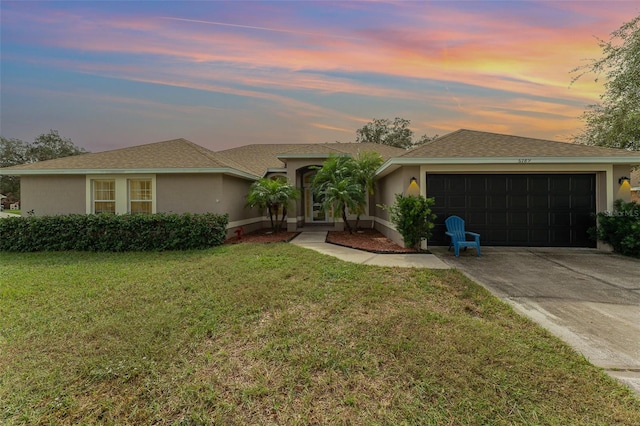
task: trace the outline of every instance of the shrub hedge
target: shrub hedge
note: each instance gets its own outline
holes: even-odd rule
[[[611,245],[615,251],[627,256],[640,257],[640,204],[633,202],[625,202],[622,200],[616,200],[614,204],[614,211],[601,212],[597,214],[597,220],[598,224],[597,229],[591,231],[596,235],[598,239]]]
[[[0,220],[0,250],[5,251],[29,252],[40,251],[62,251],[71,250],[105,252],[178,250],[199,249],[221,245],[225,241],[228,215],[206,214],[163,214],[149,215],[115,215],[111,214],[42,216],[8,218]]]

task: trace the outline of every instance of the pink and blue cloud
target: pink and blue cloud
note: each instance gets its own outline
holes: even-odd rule
[[[215,150],[250,143],[353,141],[356,129],[373,118],[410,118],[416,134],[443,134],[461,127],[562,140],[580,130],[579,116],[587,104],[596,102],[603,86],[586,77],[570,87],[572,69],[601,54],[595,37],[606,39],[617,27],[640,13],[640,6],[632,2],[445,1],[429,2],[155,2],[2,2],[2,84],[0,90],[2,136],[29,140],[53,128],[93,152],[182,136]]]

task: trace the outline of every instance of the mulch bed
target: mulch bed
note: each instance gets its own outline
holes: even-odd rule
[[[348,231],[334,231],[328,232],[326,242],[338,245],[362,250],[375,253],[382,253],[386,254],[399,253],[416,253],[420,252],[411,248],[403,248],[386,237],[378,231],[374,229],[361,229],[350,234]]]
[[[289,242],[299,234],[299,232],[289,232],[283,231],[277,232],[273,232],[269,229],[265,229],[241,235],[241,237],[233,237],[226,240],[224,244],[249,243],[266,243],[285,242]]]
[[[378,231],[374,229],[361,229],[350,234],[348,231],[332,231],[328,232],[326,242],[342,246],[366,251],[376,253],[419,253],[420,251],[408,248],[401,247],[386,237]],[[267,229],[265,229],[242,235],[240,238],[234,237],[226,240],[224,244],[251,243],[264,243],[289,242],[299,234],[299,232],[287,232],[283,231],[275,233]]]

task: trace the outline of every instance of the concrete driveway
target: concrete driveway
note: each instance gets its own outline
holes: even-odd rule
[[[431,251],[451,266],[459,269],[473,280],[489,289],[492,293],[511,304],[516,310],[532,319],[568,343],[592,362],[640,393],[640,260],[590,249],[512,248],[482,247],[482,257],[476,257],[475,250],[469,249],[457,258],[444,247],[430,247]]]

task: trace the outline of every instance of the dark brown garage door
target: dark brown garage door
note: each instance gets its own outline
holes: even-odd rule
[[[444,220],[451,215],[457,215],[465,219],[467,230],[481,233],[481,245],[508,246],[595,247],[595,242],[589,239],[587,230],[595,224],[595,174],[507,175],[475,174],[460,175],[444,174],[427,174],[427,196],[435,198],[434,212],[438,215],[434,234],[428,243],[436,245],[449,245],[449,239],[445,234]]]

